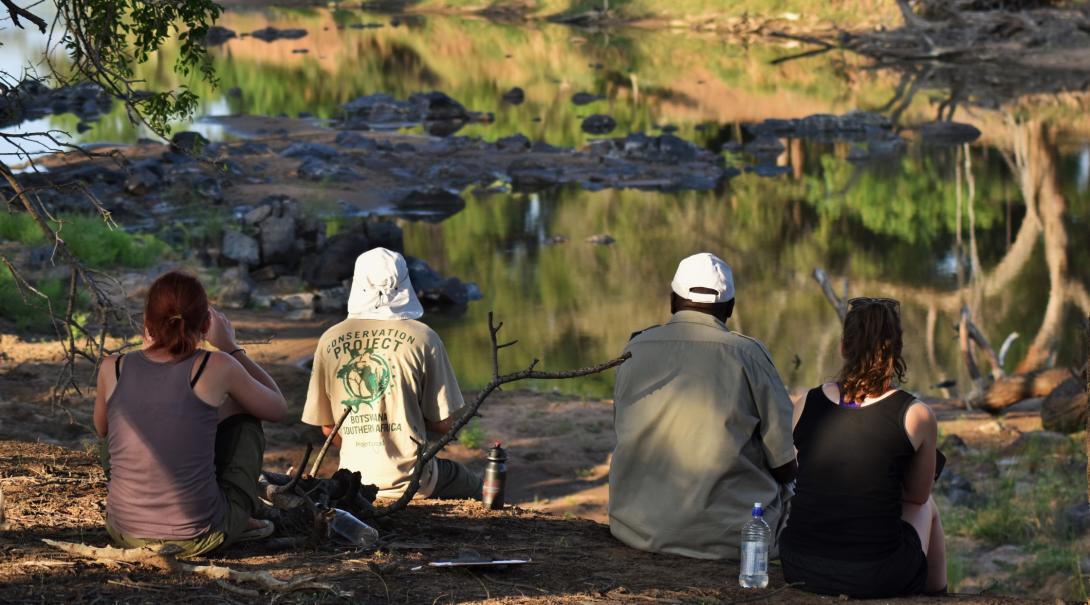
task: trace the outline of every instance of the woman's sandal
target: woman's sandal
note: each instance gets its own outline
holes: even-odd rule
[[[251,521],[257,521],[260,525],[256,527],[250,527],[243,532],[238,539],[239,542],[257,540],[266,538],[273,534],[275,530],[275,526],[271,520],[263,519],[251,519]]]

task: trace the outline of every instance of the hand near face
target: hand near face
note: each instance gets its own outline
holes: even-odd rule
[[[209,309],[210,319],[210,326],[206,335],[206,339],[208,343],[220,350],[229,353],[238,348],[235,336],[235,331],[229,320],[222,312],[210,307]]]

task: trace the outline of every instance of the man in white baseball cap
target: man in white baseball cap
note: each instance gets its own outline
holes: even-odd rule
[[[738,560],[741,528],[750,519],[753,502],[763,503],[764,516],[774,533],[770,556],[777,556],[776,542],[790,492],[787,486],[797,471],[792,435],[792,404],[765,347],[756,340],[728,330],[726,324],[735,307],[735,290],[731,268],[721,259],[705,251],[681,260],[671,285],[671,318],[666,324],[635,333],[625,349],[633,356],[617,370],[614,398],[616,442],[609,475],[609,516],[612,535],[638,549],[706,559]]]
[[[423,313],[402,254],[378,247],[360,255],[356,261],[345,319],[327,330],[321,337],[315,353],[307,399],[302,418],[304,423],[321,426],[327,436],[343,414],[350,413],[334,441],[340,448],[340,467],[361,472],[364,483],[377,485],[381,497],[397,498],[405,491],[416,462],[417,442],[426,442],[426,432],[445,433],[450,429],[452,415],[465,404],[441,338],[430,328],[417,320]],[[422,473],[419,497],[480,499],[482,480],[456,461],[435,458]]]

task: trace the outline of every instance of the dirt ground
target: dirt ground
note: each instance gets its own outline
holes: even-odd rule
[[[785,588],[778,566],[774,566],[770,589],[756,594],[737,588],[737,565],[645,553],[625,547],[611,537],[605,522],[609,455],[613,446],[611,403],[520,391],[498,393],[485,404],[477,440],[482,449],[492,440],[502,440],[509,451],[509,507],[502,512],[484,511],[475,503],[417,503],[379,525],[386,544],[375,554],[333,546],[272,552],[260,544],[233,547],[217,554],[212,563],[248,570],[266,570],[284,580],[306,575],[353,594],[348,598],[329,592],[299,591],[281,598],[290,600],[422,603],[459,602],[534,603],[688,603],[757,602],[824,603],[836,600]],[[52,407],[48,395],[58,368],[59,348],[52,342],[28,342],[11,335],[0,335],[0,485],[3,489],[7,526],[0,533],[0,603],[58,602],[269,601],[271,595],[243,595],[201,577],[130,567],[110,568],[52,550],[40,541],[43,537],[102,546],[109,541],[102,527],[106,482],[92,452],[91,393]],[[290,417],[299,418],[307,384],[307,371],[302,366],[331,317],[286,324],[271,314],[243,312],[231,314],[242,339],[260,340],[273,336],[271,343],[246,347],[276,377],[291,405]],[[1009,442],[1021,431],[1040,429],[1034,412],[1012,413],[1000,424],[989,417],[939,407],[944,433],[957,433],[971,445]],[[320,444],[320,433],[311,427],[288,421],[267,427],[266,468],[283,472],[297,460],[308,442]],[[534,563],[522,567],[478,573],[417,567],[435,559],[454,556],[467,547],[482,553],[529,557]],[[882,602],[1032,603],[1037,601],[966,595],[942,598],[916,598]],[[479,470],[483,467],[483,450],[456,444],[446,454]],[[335,454],[322,466],[327,473],[336,467]]]

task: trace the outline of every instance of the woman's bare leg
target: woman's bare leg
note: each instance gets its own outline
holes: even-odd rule
[[[925,588],[926,592],[936,592],[942,590],[947,586],[945,540],[939,512],[933,498],[929,498],[927,502],[922,505],[904,502],[903,506],[902,519],[911,524],[919,536],[922,548],[927,560],[928,572],[927,582]]]

